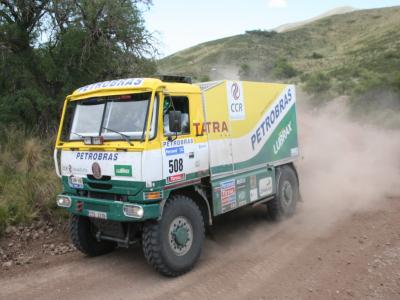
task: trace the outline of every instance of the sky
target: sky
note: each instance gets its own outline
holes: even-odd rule
[[[349,6],[359,9],[365,9],[400,5],[400,0],[328,0],[324,1],[308,0],[249,0],[245,1],[235,0],[153,0],[153,4],[149,9],[144,11],[144,17],[148,30],[154,33],[158,43],[157,47],[160,52],[160,58],[203,42],[243,33],[247,30],[261,29],[270,30],[280,25],[308,19],[316,16],[338,7]]]

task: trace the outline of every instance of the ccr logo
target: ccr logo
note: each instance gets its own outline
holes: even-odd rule
[[[228,101],[228,107],[229,115],[231,120],[243,120],[245,117],[245,110],[244,95],[245,97],[243,90],[242,83],[238,81],[237,82],[233,81],[228,81],[226,90]]]
[[[237,84],[236,82],[232,84],[231,89],[231,93],[234,100],[239,100],[240,96],[240,89],[238,83]]]

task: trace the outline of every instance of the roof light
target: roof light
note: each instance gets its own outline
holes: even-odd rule
[[[84,144],[91,144],[91,138],[89,135],[88,137],[84,137]]]
[[[92,144],[97,145],[102,145],[104,141],[104,140],[103,136],[99,136],[97,137],[93,137],[92,140]]]
[[[84,144],[89,145],[102,145],[104,141],[104,137],[102,136],[90,137],[90,136],[88,137],[84,137]]]

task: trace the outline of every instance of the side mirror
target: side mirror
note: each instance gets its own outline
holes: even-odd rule
[[[182,129],[181,111],[170,111],[169,114],[169,131],[172,132],[176,133],[181,131]]]

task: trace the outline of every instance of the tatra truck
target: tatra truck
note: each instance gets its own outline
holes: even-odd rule
[[[127,247],[139,241],[148,263],[165,276],[178,276],[190,270],[199,258],[205,236],[205,231],[219,215],[248,205],[265,204],[270,219],[281,219],[293,214],[300,198],[298,176],[294,163],[299,154],[296,115],[295,86],[283,84],[225,80],[192,84],[189,77],[167,76],[158,78],[131,78],[99,82],[81,87],[65,98],[54,152],[55,168],[62,181],[63,191],[57,197],[57,206],[67,209],[70,215],[69,227],[70,237],[75,247],[89,257],[107,253],[118,247]]]

